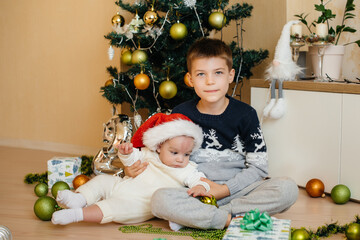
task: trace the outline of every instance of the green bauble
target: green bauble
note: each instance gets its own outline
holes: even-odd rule
[[[310,238],[309,233],[304,229],[298,229],[294,230],[291,234],[291,240],[309,240]]]
[[[213,195],[211,198],[207,196],[202,196],[198,198],[200,199],[199,200],[203,203],[216,206],[217,207],[218,207],[216,198]]]
[[[226,23],[226,18],[224,14],[220,11],[216,11],[212,13],[211,13],[208,19],[209,24],[213,27],[218,30],[222,29]]]
[[[353,223],[349,224],[345,232],[345,234],[348,240],[360,240],[360,224],[356,223]]]
[[[44,221],[48,221],[51,219],[52,215],[55,211],[55,210],[57,203],[54,198],[52,198],[48,196],[42,196],[35,202],[34,207],[34,212],[36,216],[40,219]]]
[[[34,189],[35,194],[39,197],[46,196],[48,193],[48,185],[45,183],[40,183],[36,185]]]
[[[56,182],[53,186],[52,185],[51,192],[55,199],[56,199],[58,191],[65,190],[70,190],[70,188],[68,184],[66,182],[62,181],[60,181]]]
[[[178,23],[180,22],[173,24],[170,29],[170,36],[175,40],[181,40],[185,38],[187,36],[188,32],[187,27],[182,23]]]
[[[331,191],[331,197],[333,201],[337,204],[344,204],[350,200],[351,194],[350,189],[346,186],[342,184],[337,184],[339,185],[334,186],[332,190]]]

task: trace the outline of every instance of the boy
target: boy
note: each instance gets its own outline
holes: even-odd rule
[[[151,117],[137,130],[132,139],[132,143],[123,143],[118,146],[118,155],[125,166],[129,166],[139,159],[149,163],[148,167],[142,174],[135,178],[102,175],[97,176],[77,189],[75,194],[69,190],[59,191],[57,201],[62,204],[66,205],[69,209],[62,210],[54,213],[52,217],[52,223],[63,225],[80,221],[106,223],[112,221],[125,224],[142,222],[154,217],[151,213],[150,200],[154,190],[165,187],[178,187],[189,186],[188,194],[193,196],[208,195],[209,185],[201,180],[206,175],[196,170],[196,164],[188,161],[192,150],[200,148],[203,138],[201,128],[195,124],[188,118],[181,114],[168,114],[158,113]]]
[[[190,82],[199,98],[181,104],[173,109],[173,113],[181,113],[187,116],[202,128],[204,135],[204,140],[200,149],[191,155],[191,160],[198,164],[198,169],[205,174],[208,179],[204,179],[211,187],[210,194],[214,195],[218,202],[219,208],[210,205],[202,204],[199,200],[188,195],[184,189],[160,189],[154,193],[151,202],[152,213],[156,216],[179,224],[177,227],[171,226],[172,230],[178,230],[183,225],[196,228],[207,229],[222,229],[228,226],[231,220],[232,216],[250,211],[257,208],[262,212],[266,211],[270,214],[279,213],[289,208],[297,200],[298,188],[295,182],[288,178],[268,178],[268,162],[265,142],[256,112],[252,107],[227,95],[229,84],[233,81],[235,72],[232,68],[232,54],[230,48],[222,41],[215,39],[203,38],[194,43],[187,53],[187,65],[190,77]],[[143,165],[138,164],[135,170],[140,172],[144,169]],[[131,174],[135,169],[127,169],[127,173]]]

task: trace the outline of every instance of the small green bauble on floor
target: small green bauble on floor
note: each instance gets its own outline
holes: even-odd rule
[[[309,233],[304,229],[298,229],[294,230],[291,234],[291,240],[309,240],[310,238]]]
[[[66,182],[62,181],[60,181],[56,182],[53,186],[52,185],[51,192],[55,199],[56,199],[57,195],[57,192],[63,190],[70,190],[70,188],[68,184]]]
[[[34,207],[34,212],[36,216],[40,219],[44,221],[48,221],[51,219],[52,215],[55,211],[55,210],[57,203],[54,198],[47,196],[42,196],[35,202]]]
[[[360,224],[356,223],[350,223],[345,232],[345,234],[348,240],[360,240]]]
[[[48,193],[48,185],[45,183],[40,183],[36,185],[34,189],[35,194],[39,197],[46,196]]]
[[[337,184],[339,185],[334,186],[332,190],[331,191],[331,197],[333,201],[337,204],[344,204],[350,200],[351,194],[350,189],[346,186],[342,184]]]

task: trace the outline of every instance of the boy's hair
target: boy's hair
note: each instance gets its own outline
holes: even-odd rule
[[[219,57],[224,59],[230,71],[231,68],[232,70],[233,61],[232,56],[232,52],[229,46],[225,44],[222,40],[211,38],[202,38],[198,40],[189,48],[187,55],[187,66],[189,73],[191,70],[191,66],[193,59],[204,58]]]

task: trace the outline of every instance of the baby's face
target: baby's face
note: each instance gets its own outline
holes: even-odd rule
[[[194,146],[194,140],[192,137],[184,136],[177,136],[162,143],[160,147],[158,147],[157,151],[159,154],[160,159],[162,163],[170,167],[178,168],[182,168],[186,167],[189,162],[189,158]]]

